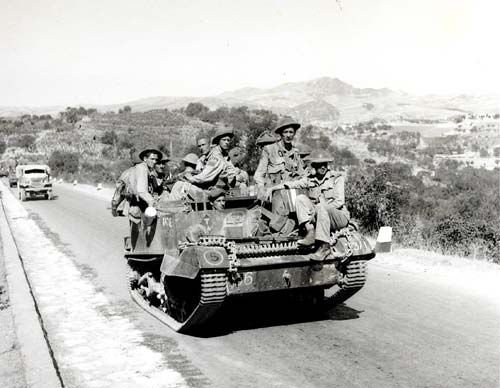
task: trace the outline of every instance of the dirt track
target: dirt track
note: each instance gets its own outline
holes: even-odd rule
[[[390,387],[499,387],[499,302],[490,292],[499,291],[491,281],[492,274],[467,263],[460,263],[461,271],[447,271],[445,261],[418,259],[425,264],[412,265],[393,255],[379,257],[370,263],[370,277],[364,289],[345,304],[331,311],[325,316],[317,316],[289,305],[276,305],[270,300],[246,300],[230,305],[215,323],[214,336],[207,338],[192,337],[175,334],[130,302],[124,282],[124,263],[121,255],[122,239],[127,227],[126,219],[112,219],[108,209],[108,202],[60,185],[57,189],[58,198],[52,201],[27,201],[23,205],[58,249],[76,263],[81,275],[98,290],[103,292],[118,310],[118,315],[127,317],[141,333],[147,348],[165,358],[168,366],[178,371],[189,386],[242,387],[328,387],[336,385],[355,387],[381,386]],[[58,342],[57,333],[48,333]]]

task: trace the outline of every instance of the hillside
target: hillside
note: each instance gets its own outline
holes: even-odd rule
[[[251,109],[267,109],[284,114],[288,114],[305,123],[321,123],[326,126],[341,125],[376,119],[390,121],[397,121],[403,119],[426,119],[443,120],[461,113],[498,113],[500,109],[500,95],[492,96],[475,96],[469,95],[447,96],[430,95],[424,96],[415,96],[402,92],[388,89],[358,88],[337,78],[323,77],[301,82],[289,82],[268,89],[248,87],[222,93],[215,96],[199,97],[191,96],[158,96],[106,105],[88,105],[100,112],[116,112],[125,105],[129,105],[134,112],[144,112],[159,109],[177,109],[185,106],[190,102],[199,102],[210,108],[246,106]],[[0,107],[0,116],[11,117],[25,113],[30,114],[55,113],[66,108],[62,107]]]

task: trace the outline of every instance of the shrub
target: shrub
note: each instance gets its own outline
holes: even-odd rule
[[[72,174],[77,172],[79,167],[79,157],[77,153],[69,152],[64,152],[59,150],[55,150],[50,155],[48,164],[52,171],[54,175],[63,174]]]
[[[113,130],[107,130],[103,135],[101,139],[101,143],[103,144],[110,145],[114,145],[118,141],[118,137],[115,131]]]

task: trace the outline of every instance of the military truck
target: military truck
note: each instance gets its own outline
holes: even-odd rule
[[[30,164],[28,165],[18,165],[16,168],[16,173],[18,192],[18,197],[21,201],[25,201],[29,197],[44,196],[45,199],[50,200],[52,197],[53,190],[52,185],[49,166],[42,164]]]
[[[125,238],[125,254],[128,270],[128,283],[131,296],[140,306],[174,330],[180,332],[190,332],[204,326],[219,309],[226,300],[244,295],[270,292],[287,293],[299,290],[324,306],[330,306],[343,302],[363,287],[367,274],[367,261],[375,257],[374,249],[352,224],[331,236],[331,251],[325,260],[319,263],[311,260],[315,248],[302,249],[297,245],[298,233],[286,223],[293,215],[293,208],[282,223],[278,218],[281,213],[273,208],[267,209],[253,196],[236,196],[226,197],[226,209],[214,211],[206,200],[194,202],[158,201],[153,215],[144,213],[141,223],[132,225],[130,236]],[[284,198],[290,198],[291,189],[276,192]],[[325,300],[325,290],[336,287],[331,297]]]

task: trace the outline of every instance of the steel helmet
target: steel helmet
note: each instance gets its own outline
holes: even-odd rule
[[[145,149],[139,153],[139,159],[142,161],[146,155],[147,154],[152,152],[153,153],[157,154],[158,158],[158,161],[163,159],[163,155],[162,152],[155,148],[147,148]]]
[[[221,138],[225,136],[230,136],[232,139],[234,136],[234,134],[232,130],[228,129],[220,129],[220,130],[216,132],[216,133],[213,137],[211,143],[217,146],[220,139]]]
[[[259,145],[263,146],[265,145],[274,143],[278,141],[279,139],[273,136],[270,132],[266,131],[264,131],[258,136],[256,140],[256,144]]]
[[[323,150],[317,150],[312,152],[308,159],[311,163],[312,164],[330,163],[334,161],[334,159],[331,155],[331,154]]]
[[[282,131],[287,128],[291,127],[292,128],[296,131],[302,126],[294,120],[290,118],[284,118],[279,121],[279,122],[274,132],[281,135]]]
[[[196,154],[192,153],[188,153],[190,154],[185,155],[183,159],[182,160],[183,162],[194,165],[196,166],[199,159],[199,158]]]
[[[300,143],[298,144],[295,145],[295,146],[299,151],[299,155],[303,158],[311,154],[312,150],[312,148],[304,144]]]

